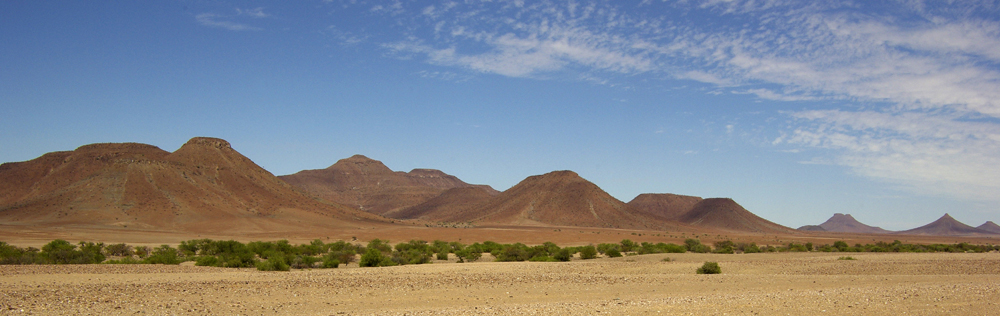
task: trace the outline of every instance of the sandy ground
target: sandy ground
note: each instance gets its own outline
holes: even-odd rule
[[[432,264],[379,268],[356,268],[356,263],[346,268],[323,270],[294,270],[290,272],[260,272],[253,270],[160,265],[0,266],[0,314],[25,315],[449,315],[458,314],[493,315],[979,315],[1000,315],[1000,254],[902,254],[784,253],[726,255],[698,254],[649,255],[559,263],[436,262]],[[698,275],[693,272],[705,261],[718,261],[724,272],[720,275]],[[837,260],[847,254],[857,260]]]

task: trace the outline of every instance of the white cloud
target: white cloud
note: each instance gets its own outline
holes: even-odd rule
[[[236,31],[253,30],[262,30],[260,28],[238,23],[228,21],[218,20],[223,17],[218,15],[210,13],[203,13],[198,15],[194,18],[201,24],[205,26],[222,28],[224,29]]]
[[[401,57],[418,59],[432,64],[506,76],[542,78],[561,73],[576,73],[571,78],[614,86],[613,79],[650,74],[654,77],[692,80],[716,86],[706,93],[751,94],[764,101],[812,101],[811,106],[841,110],[789,112],[794,121],[778,143],[832,150],[833,156],[814,159],[811,163],[832,163],[847,166],[856,173],[922,192],[999,200],[1000,158],[1000,60],[1000,9],[990,3],[960,2],[938,5],[918,1],[899,4],[783,1],[779,0],[711,0],[667,3],[643,2],[637,10],[621,3],[475,2],[405,8],[397,1],[375,11],[390,12],[397,21],[402,11],[413,15],[402,39],[383,45]]]
[[[831,163],[847,166],[860,175],[885,180],[899,185],[904,188],[922,193],[943,194],[969,199],[997,200],[996,194],[1000,189],[1000,142],[1000,125],[986,122],[962,120],[930,114],[909,112],[902,113],[862,112],[852,112],[833,110],[814,111],[796,112],[792,117],[810,123],[778,139],[776,143],[784,143],[836,150],[840,153]]]
[[[241,9],[237,8],[236,11],[237,11],[237,15],[244,15],[256,18],[263,18],[270,17],[270,14],[263,12],[263,7],[256,7],[258,8],[250,9]]]

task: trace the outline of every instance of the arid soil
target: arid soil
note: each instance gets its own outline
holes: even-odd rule
[[[645,255],[558,263],[491,263],[487,257],[476,263],[436,262],[432,264],[379,268],[357,268],[356,263],[346,268],[326,270],[297,270],[290,272],[260,272],[250,269],[205,268],[192,266],[106,265],[72,266],[0,266],[0,314],[49,315],[386,315],[651,315],[993,315],[1000,314],[1000,253],[968,254],[779,253],[726,255],[698,254]],[[717,261],[722,268],[722,275],[697,275],[693,271],[705,261]],[[847,254],[857,260],[837,260]]]

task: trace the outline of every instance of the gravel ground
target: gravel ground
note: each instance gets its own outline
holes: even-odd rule
[[[116,265],[0,266],[0,314],[27,315],[461,315],[800,315],[1000,315],[1000,254],[848,254],[858,260],[836,260],[845,254],[803,253],[730,255],[692,254],[651,255],[559,263],[449,263],[381,268],[356,268],[301,270],[286,272],[261,272],[251,269],[233,269],[186,266]],[[705,261],[718,261],[724,272],[720,275],[697,275],[693,271]]]

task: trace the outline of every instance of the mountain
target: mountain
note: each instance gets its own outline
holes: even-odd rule
[[[727,198],[710,198],[700,201],[692,207],[693,208],[676,219],[682,223],[692,226],[737,231],[767,233],[796,233],[796,230],[783,226],[774,223],[759,217],[748,211],[731,199]]]
[[[627,203],[632,208],[645,214],[669,220],[674,220],[692,209],[695,205],[703,200],[701,197],[671,194],[666,193],[660,194],[647,193],[638,195],[631,201]]]
[[[988,221],[983,224],[975,228],[982,230],[998,234],[1000,234],[1000,225],[998,225],[991,221]]]
[[[479,206],[443,215],[440,220],[454,222],[468,222],[510,225],[543,226],[550,225],[565,226],[621,228],[659,228],[664,227],[662,222],[633,210],[624,203],[611,196],[594,184],[584,179],[573,171],[556,171],[542,175],[528,177],[513,187],[488,200]]]
[[[869,226],[858,221],[849,214],[835,213],[833,216],[823,223],[818,225],[826,231],[833,232],[859,233],[874,234],[884,234],[892,232],[878,227]]]
[[[967,225],[956,220],[946,213],[944,216],[933,222],[920,227],[904,231],[896,232],[900,234],[926,235],[945,236],[962,236],[985,235],[993,235],[994,233]]]
[[[420,204],[402,209],[398,211],[392,211],[386,214],[387,217],[402,219],[421,219],[431,221],[444,221],[449,218],[454,214],[460,213],[466,210],[472,209],[489,200],[494,196],[488,191],[480,187],[461,187],[450,189],[441,194],[426,201]]]
[[[284,181],[318,197],[357,208],[375,214],[382,215],[397,212],[401,209],[419,204],[441,194],[449,189],[463,187],[477,187],[491,194],[500,193],[485,185],[471,185],[441,171],[432,169],[415,169],[409,172],[394,172],[379,161],[360,155],[356,155],[339,161],[325,169],[305,170],[291,175],[279,176]]]
[[[188,231],[235,232],[255,232],[285,229],[297,221],[332,227],[339,225],[350,226],[359,221],[382,221],[378,217],[335,204],[318,201],[293,188],[236,151],[223,139],[195,137],[172,153],[150,145],[134,143],[109,143],[85,145],[71,151],[48,153],[34,160],[0,165],[0,221],[41,226],[78,225],[96,225]]]

